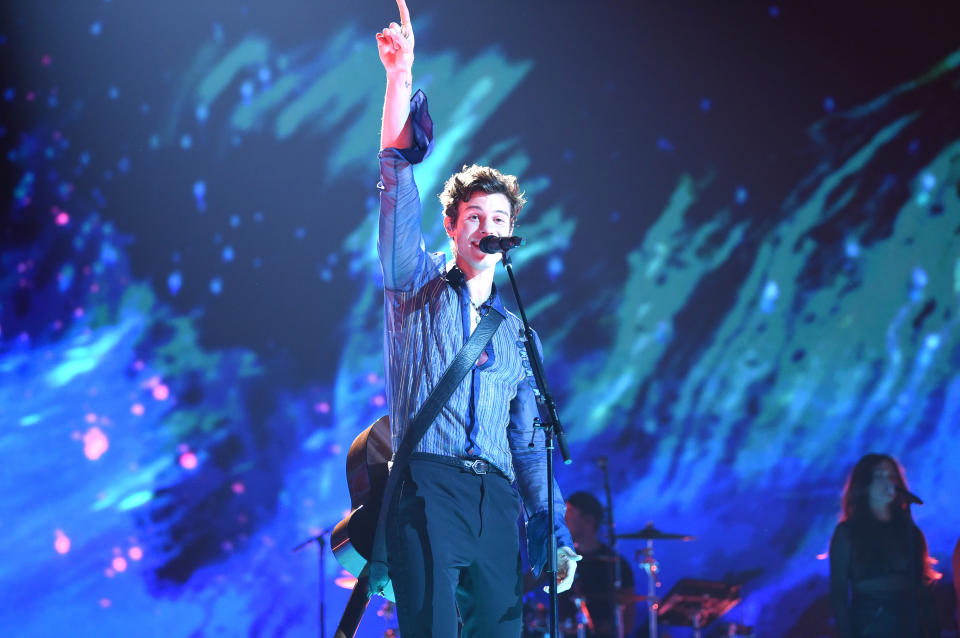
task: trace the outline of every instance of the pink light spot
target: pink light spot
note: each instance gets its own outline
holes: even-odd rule
[[[52,60],[51,56],[48,54],[46,54],[41,57],[41,64],[44,66],[48,66],[51,64]]]
[[[131,560],[138,561],[143,558],[143,552],[141,548],[136,546],[132,547],[128,550],[128,555]]]
[[[84,448],[84,453],[89,460],[98,460],[107,450],[109,446],[109,442],[107,436],[97,427],[92,427],[85,433],[83,438]]]
[[[152,393],[154,398],[159,401],[163,401],[169,398],[169,394],[170,394],[168,386],[161,384],[154,387]]]
[[[377,383],[378,379],[377,375],[375,373],[371,372],[372,373],[368,373],[367,378],[368,383],[373,384]]]
[[[143,387],[150,388],[154,388],[161,384],[160,376],[154,376],[147,380],[143,385]]]
[[[25,97],[26,101],[30,102],[34,101],[35,97],[35,92],[33,91],[29,91],[26,95]]]
[[[144,405],[140,403],[136,403],[131,406],[130,411],[133,415],[138,416],[142,416],[145,411]]]
[[[61,212],[56,215],[55,221],[58,226],[64,226],[69,223],[70,219],[68,214],[65,212]]]
[[[342,453],[343,449],[342,445],[338,443],[333,443],[330,447],[330,452],[335,455],[340,455],[338,454]]]
[[[828,558],[828,552],[823,552],[825,553],[820,553],[816,555],[817,560],[824,560]]]
[[[82,440],[82,434],[79,430],[75,430],[71,432],[71,439],[75,441],[79,441]]]
[[[54,545],[55,551],[60,554],[66,554],[70,549],[71,545],[71,541],[62,530],[58,529],[55,532],[55,540]]]
[[[245,486],[241,481],[237,481],[232,484],[231,488],[234,493],[239,495],[245,493]]]
[[[90,291],[94,293],[99,292],[99,284],[95,283],[92,283],[90,287]]]
[[[141,360],[138,360],[134,361],[133,366],[134,370],[138,371],[142,371],[143,370],[145,365],[143,361]]]
[[[105,576],[109,578],[113,578],[116,574],[116,572],[111,568],[106,568],[104,571]]]
[[[127,563],[126,559],[121,556],[118,556],[113,559],[111,563],[113,569],[118,573],[124,572],[127,568]]]
[[[80,318],[84,316],[84,309],[81,307],[76,307],[73,312],[73,316],[76,318]]]
[[[386,403],[385,397],[382,395],[376,395],[372,400],[373,405],[380,407],[384,406]]]
[[[328,414],[330,411],[330,405],[327,401],[322,401],[315,404],[314,407],[315,412],[322,414]]]
[[[99,602],[100,607],[105,609],[110,607],[112,603],[110,599],[106,598],[101,598]]]
[[[97,416],[94,412],[90,412],[86,414],[84,418],[87,423],[92,424],[96,422],[97,420]]]
[[[184,469],[191,470],[195,469],[198,465],[198,460],[195,454],[191,452],[187,452],[182,454],[179,458],[179,463]]]

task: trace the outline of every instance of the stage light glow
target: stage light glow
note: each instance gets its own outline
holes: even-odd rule
[[[83,435],[84,452],[85,456],[91,461],[95,461],[102,457],[109,448],[109,440],[105,433],[98,427],[92,427]]]
[[[60,554],[65,554],[69,552],[71,547],[71,540],[62,530],[58,529],[55,532],[55,536],[54,547],[56,552]]]
[[[196,469],[198,465],[198,461],[197,457],[194,453],[190,452],[186,452],[181,454],[179,458],[179,463],[184,469],[191,470]]]

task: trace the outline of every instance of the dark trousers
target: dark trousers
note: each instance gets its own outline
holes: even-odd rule
[[[461,637],[519,638],[522,624],[522,593],[519,542],[517,523],[521,507],[519,495],[503,476],[495,474],[477,475],[456,467],[413,456],[407,473],[396,489],[386,529],[389,571],[396,596],[398,621],[402,638],[455,638],[458,634],[458,607],[463,624]]]

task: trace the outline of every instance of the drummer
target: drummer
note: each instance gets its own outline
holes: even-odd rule
[[[624,636],[631,636],[634,627],[635,615],[634,576],[629,564],[622,556],[616,555],[610,547],[601,541],[598,534],[604,515],[604,506],[589,492],[579,491],[570,495],[566,500],[567,509],[565,519],[574,541],[576,551],[584,557],[579,563],[574,583],[571,590],[559,596],[559,619],[564,635],[575,635],[578,619],[576,599],[582,600],[580,621],[585,622],[588,615],[592,629],[588,629],[585,635],[599,638],[616,637],[615,611],[617,601],[623,605]],[[620,564],[621,582],[618,596],[614,596],[614,573],[617,560]]]

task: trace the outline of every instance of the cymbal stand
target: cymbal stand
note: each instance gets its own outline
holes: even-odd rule
[[[618,596],[622,587],[622,578],[620,558],[613,509],[613,504],[609,478],[607,456],[601,456],[595,460],[603,475],[603,484],[607,505],[606,509],[608,530],[610,538],[610,545],[614,560],[612,573],[613,581],[612,591],[616,602],[614,608],[615,638],[624,638],[624,606]]]
[[[698,612],[693,618],[694,638],[701,638],[701,634],[702,624],[701,626],[702,618],[702,612]]]
[[[658,625],[659,599],[657,595],[657,590],[660,585],[659,578],[659,562],[654,558],[653,539],[648,539],[646,547],[642,552],[643,558],[639,563],[639,567],[646,573],[648,584],[647,595],[649,626],[649,638],[658,638]]]

